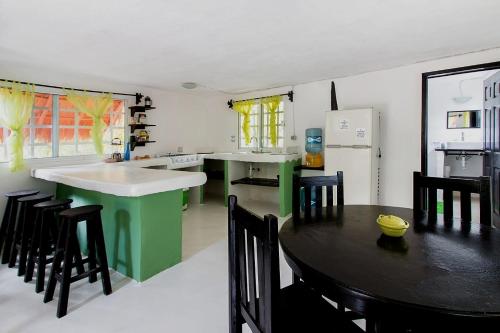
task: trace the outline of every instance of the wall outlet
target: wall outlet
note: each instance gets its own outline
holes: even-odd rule
[[[296,139],[297,141],[297,136],[296,135],[292,135],[291,138],[291,140],[295,141]]]
[[[184,147],[181,146],[177,147],[177,151],[178,153],[182,153],[183,152],[183,148]]]
[[[236,142],[236,136],[235,135],[231,135],[230,139],[231,137],[230,141],[231,140],[232,143]]]

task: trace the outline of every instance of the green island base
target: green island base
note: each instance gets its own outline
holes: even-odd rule
[[[136,197],[122,197],[78,188],[61,184],[57,184],[57,198],[68,198],[73,199],[72,207],[93,204],[99,204],[104,207],[101,213],[105,241],[109,267],[137,281],[141,282],[170,267],[180,262],[182,257],[182,189]],[[86,237],[84,222],[79,224],[78,235],[83,251],[86,252]]]

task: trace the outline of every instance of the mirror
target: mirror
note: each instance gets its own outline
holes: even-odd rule
[[[449,129],[462,128],[460,129],[467,128],[481,128],[481,110],[465,110],[463,111],[447,111],[447,128]]]

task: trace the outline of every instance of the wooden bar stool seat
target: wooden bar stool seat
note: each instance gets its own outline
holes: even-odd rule
[[[35,266],[37,267],[36,292],[38,293],[44,290],[45,272],[46,266],[53,261],[53,257],[46,257],[53,253],[59,232],[58,217],[59,212],[70,208],[73,200],[69,199],[57,199],[39,203],[33,206],[36,211],[36,217],[31,238],[32,240],[29,252],[27,264],[26,273],[23,281],[28,282],[32,280]],[[77,269],[80,274],[84,271],[79,244],[75,242],[75,261],[77,264]]]
[[[53,196],[52,194],[42,193],[37,193],[39,194],[19,198],[18,201],[20,207],[19,214],[15,228],[14,237],[10,252],[9,267],[14,267],[15,265],[18,254],[19,254],[18,272],[18,276],[24,275],[26,270],[26,265],[29,247],[31,243],[32,230],[35,218],[35,210],[33,206],[42,202],[51,200]]]
[[[59,281],[61,285],[58,303],[57,316],[59,318],[66,315],[69,295],[70,284],[77,281],[88,277],[91,284],[97,280],[97,275],[100,271],[104,295],[108,295],[112,292],[104,240],[101,217],[100,213],[103,207],[100,205],[89,205],[80,207],[68,209],[63,211],[59,214],[61,227],[56,245],[53,262],[44,299],[45,303],[51,301],[55,292],[56,282]],[[87,244],[88,250],[88,257],[83,259],[83,263],[88,263],[88,267],[87,271],[71,276],[71,272],[76,248],[74,244],[78,242],[77,233],[77,228],[78,222],[86,221]],[[99,265],[96,264],[98,259]]]
[[[10,257],[10,251],[12,244],[14,236],[15,224],[17,219],[18,205],[18,199],[22,197],[34,195],[40,192],[38,190],[19,190],[21,191],[9,192],[4,194],[7,198],[7,202],[1,225],[0,226],[0,252],[2,255],[1,263],[4,264],[8,262]]]

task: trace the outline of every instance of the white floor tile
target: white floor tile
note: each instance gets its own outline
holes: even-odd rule
[[[184,213],[183,244],[183,262],[165,271],[142,283],[138,283],[116,272],[111,275],[114,294],[103,296],[100,282],[88,284],[86,279],[71,285],[68,313],[64,318],[56,319],[58,288],[53,302],[43,304],[43,294],[35,294],[34,282],[24,283],[15,270],[0,264],[0,333],[47,332],[137,332],[222,333],[228,331],[227,230],[227,209],[219,203],[208,203],[204,205],[192,206]],[[281,256],[281,282],[283,287],[291,283],[291,271]],[[244,332],[250,332],[245,327]]]

